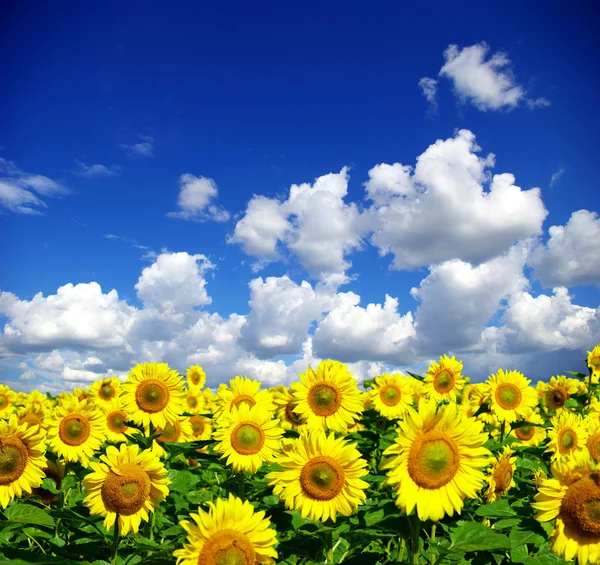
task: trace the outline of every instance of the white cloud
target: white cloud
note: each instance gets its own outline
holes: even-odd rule
[[[552,188],[557,185],[560,180],[566,171],[567,170],[561,167],[559,170],[552,174],[551,177],[549,185]]]
[[[540,98],[533,100],[528,99],[525,89],[517,83],[512,70],[510,61],[506,55],[498,51],[486,60],[490,48],[484,41],[477,44],[461,49],[456,45],[449,45],[444,54],[445,62],[438,75],[448,77],[453,83],[454,90],[461,99],[470,101],[481,110],[498,110],[504,108],[512,109],[522,102],[526,102],[530,108],[547,106],[551,103],[546,98]]]
[[[438,81],[432,78],[424,77],[419,80],[419,87],[421,88],[422,92],[429,104],[430,111],[437,112],[438,106],[436,98],[437,94],[437,85]]]
[[[600,254],[600,219],[597,213],[586,210],[579,210],[572,214],[565,226],[551,226],[548,230],[550,237],[546,243],[538,246],[532,252],[528,262],[535,268],[535,275],[546,287],[594,284],[600,287],[600,262],[598,258]]]
[[[382,255],[393,253],[392,268],[409,269],[453,259],[474,262],[482,262],[500,254],[512,246],[515,241],[541,233],[543,221],[547,214],[538,188],[523,190],[514,184],[514,175],[507,173],[494,175],[487,190],[485,186],[489,180],[489,168],[495,163],[493,154],[481,159],[477,154],[480,150],[476,143],[474,133],[462,129],[453,137],[446,140],[439,140],[417,158],[417,164],[411,176],[411,168],[398,163],[377,165],[369,171],[370,180],[365,185],[367,195],[374,201],[368,212],[369,224],[373,231],[371,241]]]
[[[126,152],[133,155],[144,157],[149,157],[153,156],[154,152],[154,138],[151,136],[139,135],[140,141],[136,143],[130,144],[120,144],[119,147]]]
[[[85,177],[90,179],[99,178],[104,178],[118,176],[121,170],[121,167],[116,165],[107,165],[97,164],[87,165],[83,162],[77,161],[77,168],[73,171],[75,175]]]
[[[229,212],[223,208],[211,203],[218,197],[218,189],[214,179],[203,177],[199,177],[189,174],[182,174],[179,182],[180,190],[177,202],[179,210],[176,212],[167,213],[168,217],[179,218],[186,220],[212,220],[218,222],[224,222],[228,220],[230,216]]]
[[[19,376],[20,380],[25,381],[31,381],[36,379],[36,375],[34,371],[30,369],[22,373],[20,377]]]

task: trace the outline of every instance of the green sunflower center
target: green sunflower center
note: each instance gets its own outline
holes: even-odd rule
[[[500,407],[506,410],[512,410],[518,407],[521,402],[522,395],[520,389],[515,385],[511,383],[501,383],[497,388],[495,398]]]
[[[240,424],[236,427],[231,435],[231,440],[232,446],[239,454],[246,455],[252,455],[257,453],[262,449],[264,442],[264,433],[258,425],[252,422],[245,422]]]
[[[170,443],[177,442],[181,433],[181,429],[178,423],[173,424],[167,423],[165,427],[161,429],[159,428],[158,430],[162,435],[156,439],[160,443]]]
[[[576,433],[572,429],[568,428],[561,431],[558,439],[559,451],[561,454],[565,454],[570,453],[577,447],[578,442]]]
[[[300,481],[303,490],[306,495],[315,500],[330,500],[336,497],[341,491],[345,482],[345,472],[341,465],[333,458],[326,456],[317,456],[305,464],[301,472]]]
[[[13,437],[7,438],[0,438],[0,486],[10,485],[22,475],[26,468],[28,457],[28,452],[27,448],[19,438]]]
[[[533,438],[536,429],[532,426],[523,426],[515,429],[515,435],[523,441],[527,441]]]
[[[78,446],[84,443],[90,436],[90,427],[89,420],[85,416],[78,414],[69,414],[60,421],[58,434],[62,442],[70,446]]]
[[[196,396],[192,395],[188,395],[187,399],[187,403],[190,408],[196,408],[198,405],[198,400]]]
[[[389,384],[380,390],[380,398],[382,402],[386,405],[391,407],[396,406],[400,402],[401,398],[401,392],[397,385]]]
[[[455,382],[455,377],[453,373],[447,369],[442,369],[434,378],[433,384],[436,391],[441,394],[447,393],[451,391],[454,386]]]
[[[4,395],[0,394],[0,409],[4,409],[9,403],[8,398]]]
[[[132,463],[118,465],[119,475],[111,470],[107,475],[101,488],[101,496],[104,504],[107,510],[125,516],[129,516],[135,514],[143,507],[144,503],[149,497],[151,489],[151,482],[149,476],[139,465]]]
[[[107,427],[114,433],[119,434],[125,432],[128,428],[124,423],[129,420],[125,412],[120,411],[116,411],[108,414],[106,418]]]
[[[149,413],[155,413],[160,412],[166,408],[170,398],[169,390],[164,383],[156,379],[149,379],[140,383],[137,388],[135,393],[137,406],[143,411]]]
[[[112,385],[107,383],[100,387],[100,395],[103,399],[108,400],[112,398],[116,395],[116,391]]]
[[[423,488],[436,489],[450,482],[458,470],[460,462],[460,455],[456,443],[450,436],[443,432],[432,430],[418,437],[414,440],[409,452],[408,461],[408,472],[415,483]]]
[[[224,529],[213,534],[204,544],[198,558],[198,565],[254,565],[256,562],[256,554],[253,544],[246,534],[232,529]]]
[[[600,535],[600,486],[598,485],[600,477],[595,472],[592,475],[584,477],[570,485],[561,503],[560,515],[566,524],[579,533],[596,536]]]
[[[338,387],[330,383],[325,384],[321,383],[312,387],[308,394],[308,403],[314,413],[318,416],[327,417],[337,412],[341,405],[341,392]]]

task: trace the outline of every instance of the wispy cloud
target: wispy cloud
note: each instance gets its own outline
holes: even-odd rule
[[[552,188],[558,183],[566,171],[566,169],[560,166],[559,170],[552,174],[549,185]]]
[[[73,172],[75,175],[91,179],[98,178],[119,176],[122,167],[116,165],[108,165],[96,164],[88,165],[80,161],[76,161],[77,168]]]
[[[423,93],[429,104],[429,111],[432,113],[436,113],[438,109],[437,98],[436,100],[437,92],[437,80],[429,77],[422,77],[419,82],[419,86]]]
[[[120,144],[119,147],[128,153],[134,155],[145,157],[149,157],[153,156],[154,152],[154,138],[151,136],[139,135],[140,141],[136,143],[130,144]]]
[[[110,233],[102,235],[107,239],[115,241],[119,241],[124,243],[136,249],[144,251],[142,258],[145,259],[154,260],[159,254],[148,246],[141,244],[132,238],[128,238],[117,235]]]

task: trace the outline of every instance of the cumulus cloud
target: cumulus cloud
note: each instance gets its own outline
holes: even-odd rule
[[[532,251],[529,262],[535,269],[535,275],[545,287],[594,284],[600,287],[600,263],[598,259],[600,252],[600,219],[596,213],[584,209],[574,212],[565,226],[551,226],[548,231],[550,236],[546,244],[541,244]]]
[[[145,157],[152,157],[154,153],[154,139],[152,136],[140,135],[139,138],[141,140],[136,143],[130,144],[120,144],[119,146],[122,150],[131,155]]]
[[[26,173],[17,167],[13,162],[0,157],[0,207],[11,212],[30,215],[41,215],[42,211],[47,205],[41,197],[58,197],[68,193],[67,188],[60,183],[44,175]]]
[[[432,78],[424,77],[419,80],[419,86],[429,105],[430,111],[434,113],[437,111],[438,107],[436,96],[437,96],[437,85],[438,81]]]
[[[523,190],[515,184],[515,178],[511,173],[495,174],[489,182],[489,169],[494,165],[494,156],[480,157],[474,134],[467,130],[460,130],[453,138],[437,141],[418,157],[415,169],[398,163],[377,165],[369,171],[369,180],[365,185],[366,194],[374,201],[368,212],[369,224],[372,228],[371,242],[377,247],[381,255],[393,254],[392,269],[411,269],[452,259],[478,263],[498,255],[511,247],[515,241],[541,233],[543,221],[547,214],[538,188]]]
[[[121,167],[117,165],[110,165],[94,164],[88,165],[82,162],[76,161],[77,166],[73,173],[76,175],[91,179],[100,178],[106,178],[120,175]]]
[[[212,203],[218,197],[218,189],[214,180],[206,177],[199,177],[189,174],[184,174],[180,176],[179,187],[180,185],[177,203],[178,211],[167,213],[169,217],[198,221],[211,220],[218,222],[224,222],[228,220],[230,216],[229,212],[223,208]]]
[[[460,49],[456,44],[449,45],[444,54],[445,62],[438,75],[451,79],[454,90],[461,100],[472,102],[479,110],[499,110],[504,108],[511,109],[523,102],[531,108],[547,106],[551,103],[546,98],[529,99],[525,90],[516,80],[513,73],[511,63],[506,54],[499,52],[495,53],[488,58],[489,47],[484,41],[477,44]]]

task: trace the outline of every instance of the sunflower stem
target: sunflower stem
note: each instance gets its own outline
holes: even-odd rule
[[[116,514],[114,525],[113,538],[111,552],[111,565],[116,565],[117,561],[117,553],[119,541],[119,530],[118,526],[119,518],[119,514]]]
[[[429,541],[430,544],[434,542],[436,538],[436,524],[435,521],[432,525],[431,529],[431,533]],[[430,563],[431,565],[435,565],[436,558],[433,552],[430,558]]]
[[[150,522],[150,533],[149,538],[152,542],[154,539],[154,529],[155,523],[156,511],[154,511],[153,513],[152,511],[152,516]]]
[[[504,440],[505,434],[505,421],[502,421],[501,428],[501,432],[500,443],[502,444]]]
[[[421,521],[416,511],[413,516],[412,535],[412,539],[410,555],[410,565],[418,565],[418,560],[420,540]]]
[[[589,405],[591,401],[592,391],[592,378],[593,372],[590,366],[589,370],[588,387],[588,399],[587,404]]]
[[[245,494],[245,473],[242,471],[239,475],[239,497],[244,500]]]

